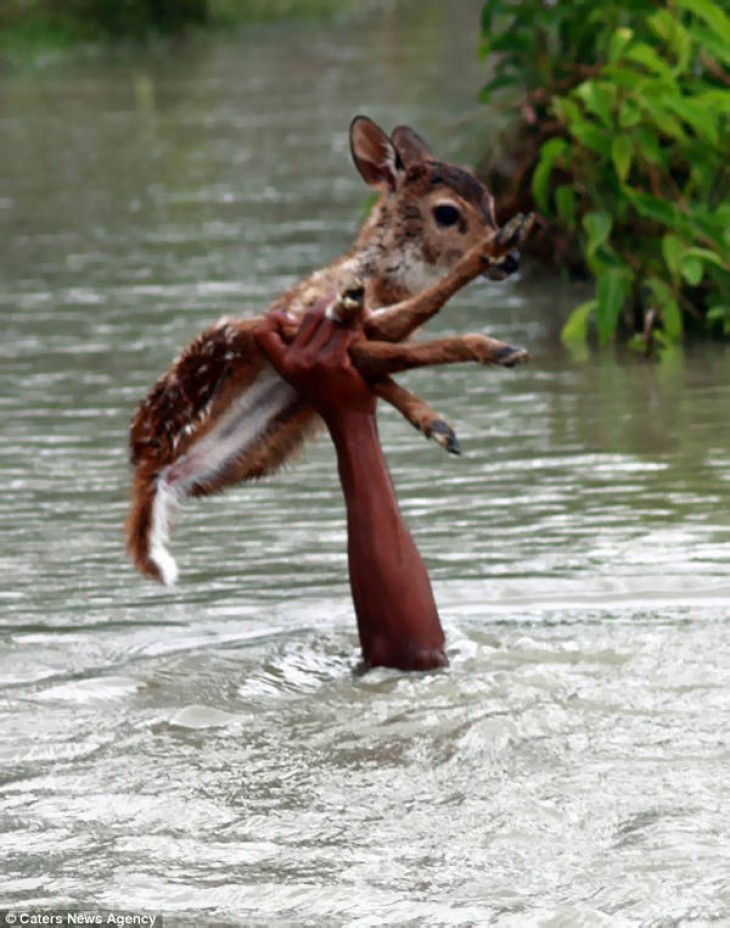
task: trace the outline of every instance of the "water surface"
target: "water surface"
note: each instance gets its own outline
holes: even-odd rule
[[[331,449],[322,441],[277,479],[188,506],[173,539],[183,578],[168,591],[140,579],[123,558],[121,535],[128,489],[125,430],[135,404],[181,346],[222,313],[254,314],[290,283],[348,247],[362,212],[364,189],[349,161],[346,128],[354,112],[367,112],[388,126],[410,121],[449,159],[475,159],[492,123],[473,103],[482,76],[475,52],[478,3],[373,5],[334,23],[264,27],[166,52],[139,53],[4,75],[0,89],[0,399],[3,415],[0,514],[0,777],[1,904],[115,906],[164,912],[173,925],[496,925],[500,926],[705,925],[730,923],[728,794],[730,405],[727,348],[698,344],[663,366],[607,355],[576,363],[557,346],[560,322],[584,293],[534,270],[507,283],[475,286],[452,303],[422,335],[481,330],[532,349],[532,365],[510,373],[466,367],[418,372],[403,379],[456,424],[465,453],[458,460],[427,444],[388,408],[380,413],[381,432],[404,511],[430,570],[448,639],[451,668],[441,674],[353,673],[358,654],[346,574],[343,511]]]

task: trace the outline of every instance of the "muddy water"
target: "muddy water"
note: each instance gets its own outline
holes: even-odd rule
[[[357,645],[345,570],[343,510],[329,446],[320,442],[292,469],[275,480],[188,507],[173,539],[183,578],[172,592],[156,588],[133,574],[120,549],[127,490],[125,428],[135,403],[181,345],[222,313],[255,313],[288,284],[345,248],[360,217],[364,190],[348,160],[346,126],[362,110],[389,124],[412,121],[447,158],[473,159],[492,124],[473,104],[481,76],[475,55],[477,3],[368,6],[334,23],[264,27],[175,49],[4,74],[0,88],[0,310],[1,317],[0,674],[0,904],[20,907],[103,907],[164,913],[172,925],[497,925],[502,926],[705,925],[730,923],[729,722],[730,356],[718,345],[696,346],[661,367],[605,355],[580,364],[559,349],[556,334],[581,292],[534,271],[507,283],[473,286],[431,325],[428,332],[487,331],[533,350],[533,364],[514,373],[466,368],[420,372],[404,379],[456,424],[465,453],[457,460],[426,444],[388,409],[381,412],[381,431],[404,511],[429,566],[448,638],[451,669],[423,677],[381,671],[356,678]]]

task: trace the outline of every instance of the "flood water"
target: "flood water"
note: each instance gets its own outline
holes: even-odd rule
[[[403,509],[431,573],[448,641],[450,669],[435,674],[353,673],[359,655],[346,572],[343,508],[331,448],[322,440],[293,468],[272,480],[187,506],[172,542],[182,580],[168,591],[136,576],[121,548],[129,480],[125,430],[136,403],[182,345],[222,313],[255,314],[291,282],[346,249],[362,214],[365,190],[348,158],[347,126],[354,113],[367,112],[388,126],[412,122],[447,159],[474,161],[495,120],[474,103],[483,73],[476,58],[476,2],[360,5],[356,14],[324,23],[264,26],[175,48],[6,72],[0,79],[0,401],[2,408],[0,527],[0,906],[110,908],[165,913],[167,926],[695,926],[730,924],[729,656],[730,351],[717,344],[696,345],[661,366],[609,353],[575,361],[558,346],[559,325],[584,292],[534,269],[509,282],[473,285],[421,335],[483,330],[532,350],[533,363],[515,372],[464,367],[417,372],[402,379],[455,423],[465,454],[456,460],[423,440],[389,408],[380,412],[381,433]]]

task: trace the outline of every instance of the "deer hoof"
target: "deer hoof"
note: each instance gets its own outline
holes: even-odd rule
[[[353,278],[341,293],[336,301],[327,312],[327,317],[343,325],[348,325],[357,321],[362,315],[364,307],[365,289],[363,283],[357,278]]]
[[[493,363],[509,368],[513,368],[519,364],[526,363],[530,358],[529,352],[525,349],[506,345],[495,351],[493,357]]]
[[[534,215],[530,214],[526,215],[518,213],[503,226],[498,231],[495,238],[495,244],[502,248],[514,248],[523,242],[526,238],[534,222]]]
[[[461,451],[460,444],[454,431],[444,420],[433,420],[428,428],[427,435],[448,452],[455,455],[460,455]]]
[[[513,250],[498,258],[493,259],[493,263],[485,273],[488,279],[495,281],[501,281],[515,273],[519,270],[520,262],[519,251]]]

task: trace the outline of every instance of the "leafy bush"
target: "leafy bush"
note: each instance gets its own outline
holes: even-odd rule
[[[562,255],[578,248],[596,281],[596,296],[573,311],[563,331],[564,340],[585,340],[593,319],[600,344],[609,343],[619,327],[633,334],[633,342],[646,350],[680,341],[687,323],[698,319],[705,330],[730,330],[730,18],[715,0],[574,0],[570,4],[540,0],[488,0],[483,7],[483,51],[494,65],[494,75],[484,89],[485,101],[510,88],[521,113],[520,135],[531,142],[520,183],[529,187],[535,205],[552,223],[552,235],[565,240]]]

